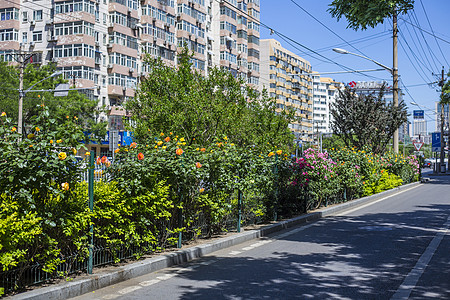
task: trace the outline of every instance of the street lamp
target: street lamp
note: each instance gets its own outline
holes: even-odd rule
[[[398,56],[394,55],[394,64],[393,68],[390,68],[368,57],[358,54],[350,52],[344,49],[337,48],[333,48],[333,51],[338,53],[341,54],[350,54],[370,61],[374,63],[388,71],[393,77],[393,103],[395,107],[398,107],[398,76],[397,61],[397,57]],[[397,153],[399,152],[398,129],[398,127],[395,131],[394,135],[393,144],[394,152]],[[393,52],[396,53],[396,51]]]
[[[23,87],[23,77],[22,73],[21,73],[19,85],[19,100],[18,107],[19,105],[18,112],[18,133],[22,135],[23,129],[23,120],[22,122],[23,114],[23,99],[28,92],[32,90],[32,88],[43,81],[48,79],[62,74],[64,72],[60,71],[56,71],[49,76],[41,80],[34,84],[26,90],[24,92]]]

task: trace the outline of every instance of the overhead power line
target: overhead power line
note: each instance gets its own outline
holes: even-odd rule
[[[402,18],[401,18],[404,22],[410,24],[410,25],[415,27],[424,32],[446,43],[450,44],[450,41],[444,40],[446,39],[441,38],[434,34],[429,32],[418,26],[407,21],[406,19]]]

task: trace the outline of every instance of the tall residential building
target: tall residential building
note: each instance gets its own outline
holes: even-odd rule
[[[331,124],[333,119],[330,112],[330,105],[335,102],[335,100],[338,95],[338,90],[345,87],[343,84],[332,79],[327,77],[322,77],[318,74],[313,73],[313,86],[314,84],[313,95],[314,102],[313,105],[313,112],[314,132],[319,132],[323,134],[328,133],[332,133]]]
[[[135,94],[135,87],[147,70],[142,61],[145,52],[155,57],[161,57],[164,62],[176,66],[176,54],[178,47],[186,45],[194,54],[192,60],[193,66],[206,75],[209,67],[218,66],[228,69],[236,75],[242,76],[251,84],[257,86],[259,82],[259,17],[260,11],[259,0],[83,0],[42,0],[38,1],[16,0],[2,0],[0,4],[0,59],[12,61],[14,53],[20,51],[32,51],[37,53],[34,63],[55,63],[67,79],[89,97],[98,100],[98,105],[108,107],[108,114],[98,118],[108,120],[110,129],[123,131],[126,112],[121,105]]]
[[[291,131],[295,134],[298,139],[311,142],[313,137],[313,98],[312,71],[310,63],[306,60],[282,47],[280,43],[273,39],[261,40],[261,61],[260,74],[261,80],[260,84],[261,88],[266,88],[270,97],[276,98],[277,107],[277,111],[281,111],[287,107],[294,108],[297,120],[290,124]]]

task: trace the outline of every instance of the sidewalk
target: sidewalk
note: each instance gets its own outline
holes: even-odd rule
[[[97,273],[80,278],[76,278],[72,281],[41,288],[6,298],[12,300],[21,300],[26,299],[39,300],[68,299],[77,296],[123,281],[153,272],[175,265],[191,261],[216,251],[254,239],[265,236],[278,231],[320,219],[382,198],[390,196],[418,185],[420,181],[402,186],[374,195],[324,208],[295,218],[262,227],[262,228],[239,233],[232,236],[223,238],[214,242],[192,247],[156,257],[150,258],[106,271],[101,271]]]

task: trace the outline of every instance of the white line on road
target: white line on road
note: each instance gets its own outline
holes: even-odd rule
[[[157,283],[161,281],[160,280],[154,279],[152,280],[144,281],[139,283],[139,285],[146,287]]]
[[[118,291],[119,294],[123,295],[129,293],[130,293],[137,290],[143,288],[139,286],[131,286],[126,288],[125,288]]]
[[[417,262],[414,268],[411,270],[397,290],[395,294],[392,296],[391,300],[408,299],[412,291],[428,265],[435,252],[439,246],[443,238],[447,233],[450,226],[450,215],[444,225],[443,230],[439,231],[435,236]]]
[[[232,251],[228,254],[231,255],[236,255],[242,253],[242,251]]]
[[[385,197],[375,201],[362,205],[357,207],[340,213],[340,212],[334,214],[332,215],[339,216],[344,216],[349,214],[353,212],[369,206],[374,204],[385,200],[392,197],[397,196],[397,195],[408,191],[416,188],[420,186],[421,185],[417,185],[415,186],[405,190],[402,190],[396,193]]]

